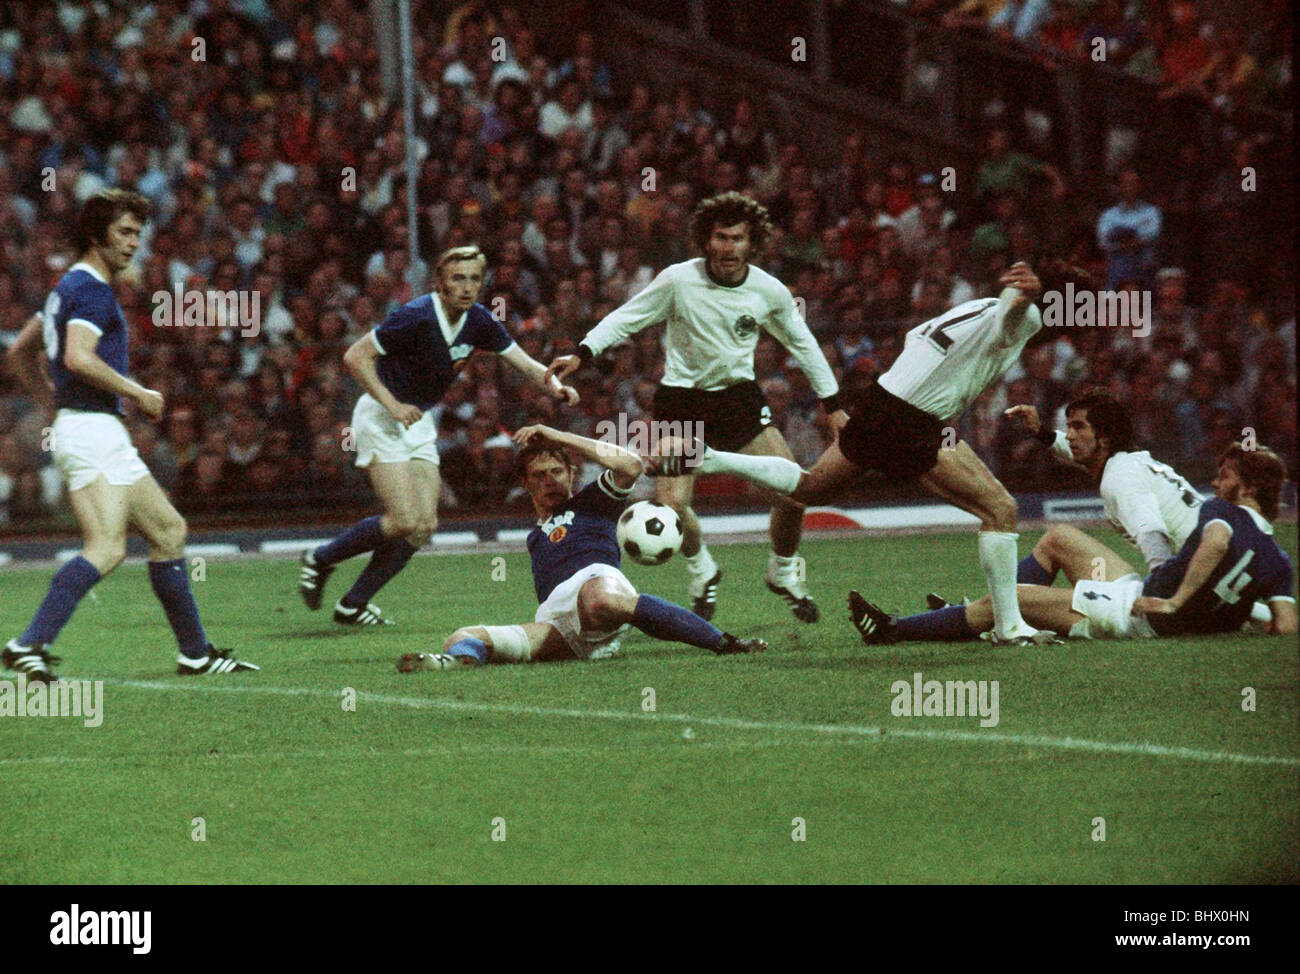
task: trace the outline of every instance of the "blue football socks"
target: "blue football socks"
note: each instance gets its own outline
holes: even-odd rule
[[[368,551],[376,550],[385,540],[381,526],[382,516],[376,515],[360,521],[336,538],[313,551],[312,555],[318,565],[332,565]]]
[[[724,633],[719,629],[689,610],[656,596],[643,594],[638,597],[631,623],[650,636],[663,640],[676,641],[711,650],[719,646]]]
[[[461,639],[446,650],[446,654],[461,661],[467,658],[471,658],[481,665],[488,664],[490,650],[486,643],[476,638],[467,637]]]
[[[402,570],[413,556],[417,549],[404,538],[386,540],[376,548],[368,564],[351,588],[341,600],[343,605],[350,608],[364,607],[378,591]]]
[[[938,610],[905,617],[897,619],[897,634],[899,639],[906,640],[938,641],[943,640],[969,640],[977,635],[966,622],[964,605],[952,605]]]
[[[209,643],[197,609],[184,558],[166,561],[150,561],[148,567],[150,580],[154,593],[162,604],[169,623],[177,639],[182,655],[193,659],[207,656]]]
[[[78,555],[67,562],[55,574],[45,597],[28,627],[17,640],[21,645],[30,647],[38,643],[51,644],[71,617],[80,601],[100,579],[101,575],[97,568],[82,556]]]
[[[1031,553],[1020,560],[1017,570],[1017,584],[1052,585],[1056,574],[1049,571],[1041,565],[1035,556]]]

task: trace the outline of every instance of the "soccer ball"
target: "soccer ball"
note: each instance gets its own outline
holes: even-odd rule
[[[645,565],[659,565],[669,560],[682,544],[682,533],[679,517],[671,507],[646,501],[640,501],[629,506],[619,518],[617,526],[617,540],[621,551],[635,562]]]

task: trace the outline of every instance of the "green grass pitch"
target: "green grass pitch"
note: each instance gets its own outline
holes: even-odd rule
[[[913,644],[868,650],[846,621],[845,592],[856,586],[891,610],[917,611],[927,589],[975,596],[983,590],[973,533],[809,540],[802,546],[823,621],[804,627],[761,585],[767,547],[753,543],[716,549],[725,574],[716,622],[733,633],[765,637],[773,648],[764,656],[727,658],[630,634],[620,657],[606,662],[399,675],[392,664],[400,652],[434,650],[457,625],[530,621],[536,603],[524,554],[419,557],[377,600],[401,625],[383,632],[342,630],[298,603],[295,562],[210,561],[195,588],[211,636],[263,666],[263,672],[185,683],[174,676],[174,646],[141,564],[121,568],[84,603],[60,640],[61,676],[105,680],[103,725],[90,729],[74,718],[0,718],[0,782],[6,827],[0,833],[0,883],[852,882],[1137,883],[1295,882],[1300,876],[1300,750],[1296,640],[1242,636],[1008,649],[972,644]],[[918,672],[926,679],[999,681],[999,724],[981,729],[977,717],[893,717],[891,685]],[[48,571],[0,573],[0,635],[17,634],[46,589]],[[678,561],[663,569],[626,569],[639,589],[684,600],[685,568]],[[336,573],[326,597],[330,604],[361,568],[358,560]],[[1295,559],[1296,526],[1284,524],[1278,536]],[[1254,688],[1256,710],[1242,710],[1245,687]],[[355,710],[344,709],[345,687],[355,691]],[[1125,551],[1107,530],[1096,536]]]

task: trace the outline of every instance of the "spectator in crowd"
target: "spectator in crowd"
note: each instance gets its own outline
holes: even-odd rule
[[[470,0],[417,33],[417,256],[407,251],[403,114],[382,88],[372,22],[362,5],[342,1],[142,6],[69,2],[82,27],[36,5],[30,18],[7,17],[0,66],[0,346],[38,308],[71,254],[65,231],[76,196],[105,183],[130,183],[156,201],[158,217],[142,238],[139,282],[118,287],[130,329],[151,339],[132,343],[134,371],[168,394],[169,416],[139,438],[160,481],[174,476],[178,505],[204,513],[262,498],[366,498],[344,447],[346,408],[356,393],[338,367],[339,352],[412,294],[406,273],[419,257],[464,242],[484,246],[494,275],[484,299],[502,298],[507,330],[540,361],[566,354],[601,314],[644,289],[659,268],[688,258],[686,229],[697,200],[721,188],[747,189],[767,203],[776,223],[767,266],[790,283],[847,394],[892,364],[909,324],[996,289],[995,279],[1011,260],[1051,252],[1104,271],[1107,287],[1154,291],[1152,335],[1134,339],[1130,329],[1070,329],[1009,377],[1045,411],[1086,384],[1100,384],[1143,406],[1140,435],[1187,450],[1191,441],[1248,426],[1295,464],[1295,391],[1294,317],[1289,257],[1275,254],[1283,221],[1268,195],[1243,189],[1244,169],[1265,177],[1277,153],[1248,111],[1259,104],[1289,109],[1290,37],[1283,3],[1264,4],[1251,24],[1193,0],[1151,5],[1098,0],[1076,17],[1056,0],[912,0],[914,13],[1060,58],[1104,37],[1108,62],[1078,71],[1126,69],[1169,97],[1122,160],[1117,201],[1108,207],[1087,173],[1063,174],[1043,141],[1022,152],[1011,136],[1024,105],[1005,106],[979,139],[975,173],[948,193],[930,159],[873,144],[874,133],[847,131],[835,152],[817,154],[798,116],[751,94],[718,98],[709,86],[671,85],[629,70],[614,39],[587,30],[552,35],[510,6]],[[577,411],[556,406],[473,361],[437,416],[446,454],[465,449],[468,469],[494,470],[496,429],[535,421],[588,433],[599,408],[644,418],[664,360],[658,334],[648,329],[615,355],[613,371],[579,374],[585,403]],[[0,377],[0,454],[10,520],[50,511],[55,473],[43,459],[33,405]],[[157,327],[151,295],[184,288],[256,291],[260,316],[256,336],[221,327]],[[781,403],[787,442],[826,442],[829,432],[805,419],[806,379],[769,349],[757,361]],[[999,442],[1002,384],[971,414],[968,440],[991,461],[1010,449],[1003,481],[1018,488],[1014,442]],[[202,24],[211,68],[197,74],[171,56]],[[492,506],[509,494],[462,485],[464,503]],[[43,191],[45,165],[70,192]]]
[[[1120,172],[1117,182],[1118,201],[1102,213],[1097,223],[1097,243],[1107,256],[1107,285],[1112,288],[1125,281],[1134,280],[1148,285],[1154,272],[1161,227],[1161,213],[1158,207],[1141,199],[1142,191],[1141,178],[1136,169],[1129,167]]]

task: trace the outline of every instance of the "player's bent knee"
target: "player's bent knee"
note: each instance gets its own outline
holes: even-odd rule
[[[1018,519],[1018,507],[1016,501],[1003,487],[992,499],[987,512],[992,530],[1011,532],[1016,530]]]
[[[387,517],[392,537],[408,537],[416,533],[420,523],[419,518],[408,512],[390,512]]]
[[[614,629],[629,621],[634,610],[636,597],[634,592],[630,594],[603,584],[604,580],[594,579],[585,586],[579,597],[579,611],[584,623],[599,631]]]
[[[158,546],[170,557],[175,558],[182,557],[187,534],[187,525],[184,519],[178,516],[175,520],[168,521],[158,535]]]
[[[126,553],[125,541],[101,543],[85,547],[82,552],[82,556],[97,568],[102,576],[110,573],[124,561]]]

